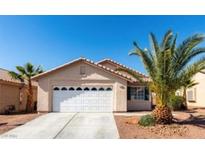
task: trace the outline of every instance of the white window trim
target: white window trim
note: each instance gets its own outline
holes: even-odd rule
[[[187,92],[187,100],[190,102],[196,102],[196,88],[191,88],[193,89],[188,89]],[[188,93],[191,92],[192,92],[193,97],[191,98],[193,99],[189,99]]]

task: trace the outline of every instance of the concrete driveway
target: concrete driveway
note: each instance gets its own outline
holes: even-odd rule
[[[44,115],[37,118],[29,122],[22,126],[20,126],[8,132],[1,135],[0,138],[21,138],[26,139],[24,138],[33,139],[51,139],[55,138],[60,139],[114,139],[119,138],[118,130],[117,129],[114,118],[112,113],[51,113]]]

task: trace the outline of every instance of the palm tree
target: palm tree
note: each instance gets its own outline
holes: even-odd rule
[[[140,48],[136,42],[134,42],[134,50],[130,51],[130,55],[135,55],[139,56],[143,63],[151,80],[149,84],[150,89],[156,94],[157,105],[156,106],[152,113],[155,118],[157,123],[167,124],[172,122],[172,114],[170,109],[168,106],[168,102],[170,98],[176,91],[182,87],[187,80],[191,78],[197,73],[205,69],[205,57],[198,59],[193,59],[205,52],[205,48],[197,47],[200,43],[204,41],[204,35],[196,34],[186,39],[180,44],[177,46],[176,42],[177,36],[173,34],[170,29],[164,36],[162,42],[159,44],[154,34],[152,32],[150,35],[151,45],[151,49],[144,49]]]
[[[9,75],[14,79],[16,79],[22,82],[23,83],[27,84],[26,89],[27,87],[26,93],[27,91],[27,99],[26,110],[27,112],[31,112],[32,111],[33,95],[33,91],[31,77],[32,77],[38,74],[43,72],[43,69],[42,71],[41,66],[36,67],[36,69],[31,63],[27,63],[23,66],[16,66],[17,72],[11,71],[10,70]]]
[[[194,86],[198,84],[198,83],[191,79],[188,79],[188,80],[184,82],[183,87],[182,85],[183,90],[184,104],[185,109],[187,109],[188,108],[187,103],[187,97],[186,92],[188,88],[192,88]]]

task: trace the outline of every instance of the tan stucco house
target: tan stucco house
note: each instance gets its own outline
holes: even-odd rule
[[[198,84],[193,87],[187,90],[186,94],[187,96],[187,102],[188,106],[193,107],[205,107],[205,74],[203,73],[198,73],[194,76],[193,80]]]
[[[141,76],[146,82],[150,79],[147,76],[137,71],[131,69],[110,59],[105,59],[99,62],[94,62],[90,60],[84,58],[80,58],[45,72],[33,77],[33,80],[38,82],[38,99],[37,110],[40,112],[121,112],[141,110],[151,110],[152,103],[151,102],[151,98],[149,94],[150,93],[145,83],[143,84],[128,74],[121,72],[117,71],[116,68],[126,68],[131,70]]]
[[[20,112],[25,110],[26,108],[27,97],[25,85],[20,82],[20,81],[12,79],[9,75],[7,70],[0,68],[0,114],[5,113],[5,110],[7,110],[9,106],[10,107],[14,106],[14,112]],[[33,93],[34,91],[33,98],[33,106],[37,99],[37,86],[33,86]]]

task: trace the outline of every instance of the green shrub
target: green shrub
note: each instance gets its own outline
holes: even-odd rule
[[[168,104],[168,105],[171,109],[175,111],[176,110],[182,110],[183,108],[184,98],[181,96],[174,96],[176,95],[172,96]]]
[[[153,116],[151,115],[144,115],[146,116],[142,116],[139,121],[138,123],[142,126],[151,126],[155,125],[155,120]]]

